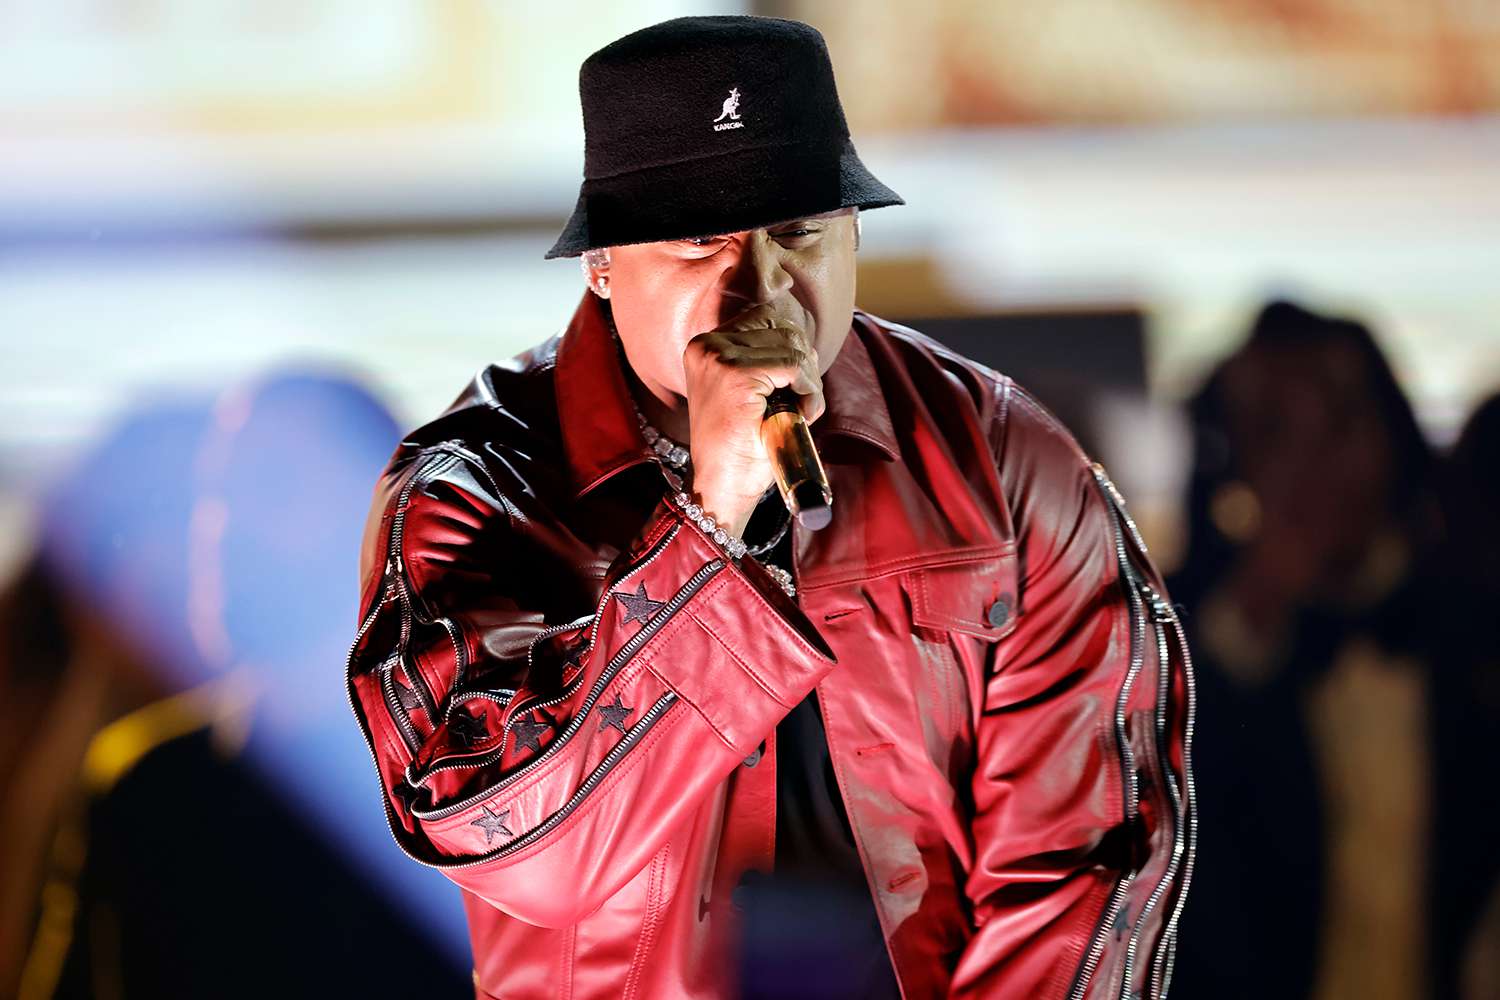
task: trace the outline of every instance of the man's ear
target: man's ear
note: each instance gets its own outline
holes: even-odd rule
[[[598,248],[585,251],[581,257],[580,264],[589,288],[600,298],[607,299],[610,295],[609,281],[610,253],[608,248]]]

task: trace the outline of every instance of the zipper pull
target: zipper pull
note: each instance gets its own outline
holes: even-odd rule
[[[1150,584],[1142,583],[1140,589],[1144,599],[1151,609],[1153,622],[1171,622],[1176,620],[1176,611],[1172,604],[1165,600]]]
[[[1108,474],[1101,463],[1092,461],[1091,466],[1096,477],[1107,489],[1117,508],[1123,511],[1126,505],[1123,495]]]

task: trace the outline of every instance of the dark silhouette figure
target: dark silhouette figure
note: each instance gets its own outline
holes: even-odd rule
[[[1186,563],[1168,586],[1185,609],[1197,666],[1200,722],[1193,752],[1200,787],[1202,849],[1185,913],[1173,993],[1188,997],[1425,997],[1424,862],[1432,778],[1424,691],[1434,647],[1432,557],[1441,522],[1435,510],[1433,458],[1401,390],[1368,329],[1356,322],[1325,317],[1286,302],[1273,302],[1261,311],[1246,343],[1216,369],[1190,405],[1194,437]]]
[[[1442,607],[1441,668],[1435,679],[1433,704],[1438,770],[1434,863],[1433,944],[1434,997],[1478,998],[1500,996],[1500,858],[1494,847],[1500,840],[1500,782],[1497,778],[1496,734],[1500,732],[1500,645],[1497,641],[1496,613],[1500,606],[1500,393],[1474,410],[1450,453],[1444,472],[1444,499],[1450,540],[1445,564],[1449,570]]]

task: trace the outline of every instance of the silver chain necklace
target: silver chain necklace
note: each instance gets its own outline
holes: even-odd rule
[[[648,444],[660,460],[660,467],[670,487],[685,491],[684,481],[691,458],[688,448],[664,434],[647,420],[632,395],[632,401],[641,431]],[[792,519],[791,512],[787,510],[785,519],[773,537],[761,545],[745,548],[749,554],[759,557],[766,555],[783,539],[790,527]],[[793,585],[790,572],[770,562],[763,562],[765,566],[790,595]],[[607,310],[605,314],[612,337],[615,341],[622,365],[629,363],[612,317]],[[767,491],[767,495],[776,488],[774,484]]]
[[[688,448],[675,441],[660,431],[647,420],[637,405],[636,413],[641,430],[647,442],[662,461],[680,473],[684,473],[691,460]],[[747,546],[746,552],[758,557],[770,552],[784,537],[790,526],[792,518],[789,510],[773,538],[757,546]],[[681,489],[681,480],[674,484],[669,478],[669,484]]]

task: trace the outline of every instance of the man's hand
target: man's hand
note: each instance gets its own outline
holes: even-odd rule
[[[776,479],[760,436],[768,395],[777,388],[788,387],[799,394],[803,419],[812,424],[825,410],[817,352],[801,327],[761,319],[701,334],[688,341],[683,357],[688,402],[695,489],[704,508],[729,531],[740,536],[761,495]]]

